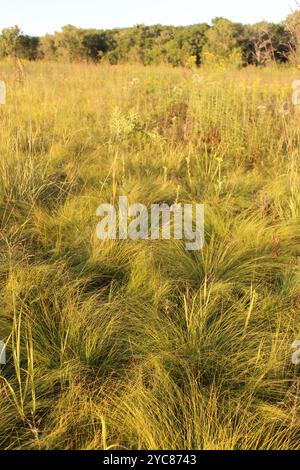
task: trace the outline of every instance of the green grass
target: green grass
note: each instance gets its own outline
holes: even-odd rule
[[[1,107],[0,164],[0,339],[7,341],[7,365],[2,368],[0,379],[0,445],[1,449],[300,449],[299,369],[291,364],[291,344],[300,337],[300,212],[300,113],[291,106],[291,82],[299,76],[294,69],[219,71],[123,66],[25,64],[25,78],[19,82],[10,62],[0,63],[0,78],[8,83],[7,105]],[[184,243],[176,241],[99,241],[96,236],[96,208],[102,203],[116,203],[119,196],[127,194],[131,203],[194,202],[206,204],[205,247],[201,252],[185,252]]]

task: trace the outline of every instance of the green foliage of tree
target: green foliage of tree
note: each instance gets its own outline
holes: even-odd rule
[[[41,58],[45,58],[49,60],[57,60],[58,58],[58,46],[56,38],[56,36],[54,35],[47,34],[41,38],[40,39],[39,49],[40,55]]]
[[[210,28],[209,25],[205,24],[201,24],[189,27],[188,29],[183,28],[182,41],[182,47],[185,51],[187,55],[195,57],[195,63],[197,66],[201,65],[202,56],[202,52],[204,47],[206,43],[207,37],[206,35]]]
[[[40,44],[40,39],[37,37],[30,36],[26,35],[21,35],[19,36],[18,47],[18,56],[25,59],[30,60],[37,60],[40,56],[40,52],[39,48]]]
[[[289,60],[300,63],[300,10],[288,16],[284,23],[278,24],[263,22],[252,25],[243,25],[239,23],[235,23],[225,18],[215,18],[212,22],[212,27],[205,23],[182,27],[156,25],[148,26],[141,24],[128,28],[109,30],[84,29],[69,25],[64,26],[61,30],[52,35],[48,34],[40,38],[24,35],[17,26],[4,29],[0,37],[0,56],[5,57],[9,56],[31,60],[43,59],[48,60],[57,60],[73,62],[91,61],[96,63],[105,60],[111,64],[140,62],[145,65],[164,63],[168,63],[174,66],[199,66],[203,64],[221,64],[239,66],[251,64],[261,66],[274,62],[280,63]]]
[[[16,57],[18,53],[19,42],[19,38],[21,34],[21,30],[18,26],[14,26],[12,27],[3,29],[2,31],[0,43],[0,47],[1,55],[5,57],[6,56],[12,56]]]
[[[115,40],[112,35],[107,32],[101,32],[94,30],[89,31],[85,31],[83,35],[82,43],[84,50],[84,54],[87,59],[96,62],[100,60],[106,52],[113,50],[116,46]]]
[[[243,25],[238,23],[234,23],[231,21],[224,18],[215,18],[213,21],[213,26],[206,32],[207,42],[205,46],[205,51],[208,55],[208,58],[210,55],[218,59],[223,59],[226,61],[230,61],[232,57],[241,57],[241,52],[243,48],[245,40],[244,34],[245,30]]]
[[[40,40],[38,37],[34,37],[22,34],[21,29],[17,26],[12,27],[3,29],[0,38],[0,55],[3,57],[11,56],[15,58],[22,58],[30,60],[35,60],[39,58],[39,48]]]
[[[83,44],[84,34],[83,30],[71,25],[67,25],[62,28],[61,32],[56,33],[56,41],[59,54],[60,57],[71,62],[84,60],[85,56],[85,49]]]

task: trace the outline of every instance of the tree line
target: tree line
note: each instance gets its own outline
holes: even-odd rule
[[[34,37],[23,34],[18,26],[3,29],[0,38],[0,58],[13,57],[18,59],[37,60],[49,60],[75,62],[92,62],[96,63],[103,61],[113,64],[138,62],[146,65],[164,63],[168,63],[174,66],[199,66],[206,63],[222,63],[240,66],[250,65],[263,66],[273,62],[300,64],[300,9],[288,16],[284,22],[276,24],[263,21],[252,25],[245,25],[233,22],[224,18],[215,18],[210,26],[205,23],[182,27],[177,27],[157,25],[152,26],[138,25],[131,28],[127,28],[108,30],[84,29],[69,25],[64,26],[61,31],[41,37]]]

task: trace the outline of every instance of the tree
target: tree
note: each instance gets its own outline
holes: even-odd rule
[[[58,47],[56,37],[55,35],[46,34],[46,35],[41,38],[40,39],[39,49],[40,57],[49,60],[56,60],[58,57]]]
[[[265,22],[260,22],[246,28],[248,41],[245,51],[246,60],[248,64],[254,64],[258,66],[261,66],[271,62],[286,62],[288,59],[290,35],[283,25],[272,24]]]
[[[178,50],[182,52],[182,56],[187,59],[193,58],[195,65],[200,66],[202,59],[202,52],[207,40],[206,34],[210,27],[204,23],[191,26],[177,28],[175,32],[175,38],[177,45]]]
[[[19,38],[21,34],[21,30],[18,26],[14,26],[12,27],[3,29],[2,31],[0,44],[1,54],[3,56],[10,56],[17,57],[19,50]]]
[[[40,43],[40,39],[37,37],[30,36],[26,35],[20,35],[18,39],[18,43],[17,52],[19,58],[30,60],[30,61],[38,59],[40,56],[39,47]]]
[[[15,59],[19,59],[36,60],[39,56],[39,43],[40,41],[38,37],[34,37],[22,34],[21,29],[17,26],[12,27],[3,29],[0,38],[0,49],[2,57],[14,57]]]
[[[168,63],[174,66],[184,65],[184,54],[182,50],[178,47],[178,42],[176,39],[172,39],[166,43],[163,48],[163,53],[165,58]]]
[[[83,60],[85,57],[85,49],[83,43],[84,34],[84,30],[75,27],[71,25],[67,25],[62,28],[61,32],[57,33],[56,34],[57,49],[60,56],[65,59],[71,62]]]
[[[82,44],[84,49],[84,54],[87,59],[92,61],[97,62],[109,51],[115,49],[116,45],[115,41],[112,35],[106,32],[96,31],[95,29],[90,31],[86,31],[83,36]]]
[[[244,27],[240,24],[231,22],[231,21],[224,18],[215,18],[213,21],[213,26],[206,31],[207,43],[204,50],[217,58],[223,59],[229,61],[231,57],[241,55],[245,39],[244,36]]]
[[[291,39],[290,42],[290,55],[291,59],[294,63],[299,64],[300,62],[300,10],[297,10],[287,17],[285,23],[286,27],[290,34]]]
[[[23,58],[30,60],[44,59],[48,60],[79,61],[91,61],[98,63],[103,59],[112,64],[123,62],[150,64],[169,63],[175,66],[199,66],[203,63],[237,66],[252,64],[260,66],[273,62],[286,62],[289,58],[300,64],[300,14],[298,10],[288,17],[285,23],[277,24],[262,22],[252,25],[244,26],[224,18],[214,18],[211,28],[208,24],[197,24],[183,27],[165,26],[158,24],[152,26],[138,25],[132,28],[108,30],[84,29],[69,25],[64,26],[61,31],[52,35],[48,34],[40,38],[24,35],[17,26],[4,29],[0,38],[0,57],[11,56],[16,59]]]

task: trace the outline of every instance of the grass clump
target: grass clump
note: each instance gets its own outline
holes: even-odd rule
[[[0,64],[8,89],[7,105],[1,108],[0,224],[0,323],[1,339],[7,341],[7,365],[2,368],[0,379],[1,402],[0,441],[1,449],[299,449],[300,425],[299,394],[299,369],[291,364],[291,345],[300,335],[299,248],[300,175],[299,170],[300,116],[289,104],[293,69],[255,70],[216,73],[205,71],[195,80],[195,71],[162,67],[67,65],[40,63],[28,64],[25,82],[16,84],[9,63]],[[115,203],[120,195],[128,195],[131,202],[151,203],[200,202],[206,205],[206,242],[203,251],[190,253],[177,241],[156,242],[99,241],[96,237],[96,208],[102,203]]]

